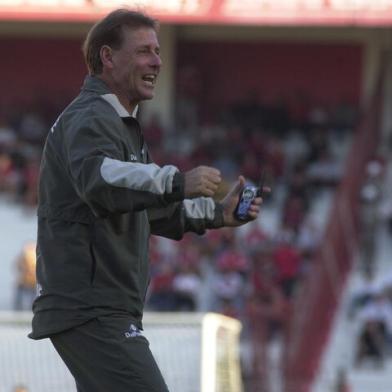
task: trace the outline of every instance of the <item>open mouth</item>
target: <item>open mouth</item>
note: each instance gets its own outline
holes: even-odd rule
[[[152,87],[153,86],[155,85],[157,77],[157,75],[153,74],[147,74],[142,77],[142,78],[145,83]]]

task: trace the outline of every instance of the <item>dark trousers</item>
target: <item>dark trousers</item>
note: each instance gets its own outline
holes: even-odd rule
[[[134,325],[129,318],[122,316],[107,316],[94,319],[85,324],[51,336],[51,340],[55,348],[74,377],[76,382],[78,392],[107,392],[111,391],[122,392],[168,392],[168,389],[150,350],[148,341]]]

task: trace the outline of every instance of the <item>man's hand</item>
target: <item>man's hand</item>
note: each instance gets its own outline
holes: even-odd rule
[[[220,171],[214,168],[205,166],[199,166],[185,173],[185,198],[194,198],[203,196],[208,197],[213,197],[218,188],[218,187],[221,182],[221,178]]]
[[[241,221],[235,218],[234,212],[239,201],[239,198],[243,188],[245,185],[245,179],[243,176],[239,176],[237,183],[233,187],[221,202],[223,206],[223,210],[224,226],[239,226],[248,222],[246,221]],[[258,197],[253,200],[248,213],[249,217],[249,221],[255,220],[259,213],[262,202],[262,197]],[[270,192],[270,187],[263,187],[263,192]]]

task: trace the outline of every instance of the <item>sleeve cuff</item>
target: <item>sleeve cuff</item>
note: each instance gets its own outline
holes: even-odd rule
[[[185,197],[184,193],[184,189],[185,181],[184,174],[180,172],[176,172],[173,177],[172,188],[172,192],[170,193],[166,193],[164,197],[167,202],[172,203],[170,202],[182,201]]]
[[[208,222],[207,224],[207,228],[210,229],[215,229],[220,228],[224,226],[223,209],[223,205],[217,202],[215,202],[214,218],[213,220]]]

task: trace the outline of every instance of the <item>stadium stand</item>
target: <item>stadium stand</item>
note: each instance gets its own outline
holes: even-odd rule
[[[331,208],[323,240],[319,250],[314,259],[314,267],[310,278],[303,287],[302,300],[297,302],[297,306],[291,327],[287,356],[286,381],[288,390],[305,391],[309,389],[318,367],[321,354],[326,342],[331,324],[345,281],[352,266],[353,258],[358,247],[361,222],[360,223],[359,194],[363,183],[367,165],[376,155],[381,138],[381,120],[384,76],[385,68],[382,66],[372,100],[358,125],[347,159],[347,164],[344,177],[336,194]]]
[[[156,237],[151,238],[151,281],[146,309],[169,319],[172,313],[192,312],[196,319],[200,313],[215,312],[240,320],[242,325],[240,354],[244,392],[312,392],[312,385],[319,392],[332,391],[347,392],[348,384],[379,392],[372,379],[381,374],[375,369],[353,370],[351,366],[358,335],[338,332],[338,343],[330,345],[342,348],[342,338],[347,344],[350,359],[340,351],[323,360],[334,366],[318,373],[322,351],[327,346],[329,330],[360,239],[368,247],[360,249],[363,255],[374,253],[373,230],[359,231],[368,215],[357,197],[362,189],[371,198],[374,188],[364,189],[362,182],[368,160],[375,159],[381,96],[360,108],[362,89],[366,90],[376,72],[369,72],[377,63],[377,51],[389,37],[346,29],[334,31],[339,39],[321,29],[282,29],[274,42],[272,30],[244,29],[205,27],[163,26],[162,33],[175,38],[165,47],[171,55],[175,45],[177,59],[170,58],[164,93],[158,105],[173,105],[175,119],[169,127],[158,115],[150,115],[143,128],[153,156],[157,163],[173,163],[183,170],[199,164],[218,166],[226,180],[224,188],[240,173],[257,184],[261,167],[265,168],[272,194],[266,198],[260,220],[240,230],[211,231],[202,237],[187,235],[180,243]],[[6,93],[0,97],[0,224],[2,269],[0,276],[0,310],[29,309],[29,279],[18,279],[18,261],[26,244],[34,239],[36,230],[35,213],[39,159],[45,135],[58,114],[78,87],[84,67],[79,58],[81,25],[69,36],[63,32],[70,26],[66,22],[52,35],[44,32],[50,25],[41,26],[36,37],[29,37],[29,25],[19,34],[1,37],[0,44],[6,56],[0,64]],[[32,349],[27,358],[33,364],[30,374],[9,352],[18,347],[20,357],[24,356],[24,343],[19,344],[28,329],[28,315],[20,314],[24,321],[13,346],[0,345],[9,349],[0,353],[10,360],[11,370],[7,369],[7,388],[27,381],[34,384],[34,364],[42,365],[39,371],[57,374],[58,367],[53,368],[47,347],[39,354]],[[29,385],[31,392],[69,391],[71,382],[62,368],[62,384]],[[361,323],[348,321],[345,308],[341,307],[334,330],[342,331],[341,324],[360,331]],[[181,365],[177,361],[168,378],[177,391],[188,392],[173,380]],[[15,315],[2,339],[7,342],[19,320]],[[185,381],[191,392],[196,392],[198,385],[194,378],[198,370]],[[32,57],[36,58],[35,69],[23,73],[19,67],[29,64]],[[229,380],[227,368],[222,365],[223,380]],[[349,290],[342,303],[352,303]],[[24,301],[18,301],[17,292],[23,293]],[[308,41],[313,32],[317,38]]]
[[[321,392],[338,384],[339,379],[350,390],[362,392],[369,391],[385,392],[392,389],[390,374],[392,364],[391,353],[392,309],[391,294],[391,243],[390,239],[392,167],[389,135],[384,133],[378,146],[378,155],[368,162],[360,194],[360,215],[361,227],[359,248],[353,259],[353,268],[343,292],[332,330],[314,387],[315,392]],[[384,113],[381,130],[390,129],[390,115],[389,106],[391,102],[391,76],[388,72],[384,81],[383,104]],[[386,57],[386,70],[390,67],[390,57]]]

